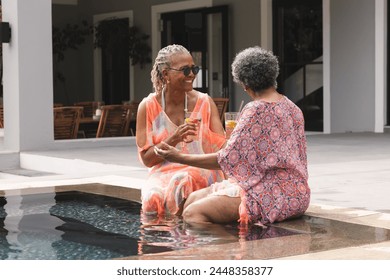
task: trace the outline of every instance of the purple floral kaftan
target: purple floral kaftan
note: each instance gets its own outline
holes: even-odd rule
[[[263,224],[271,223],[302,215],[308,207],[310,199],[310,190],[308,184],[307,158],[306,151],[306,140],[304,132],[304,119],[301,110],[287,98],[283,97],[277,102],[254,101],[247,104],[242,112],[238,123],[225,148],[218,152],[218,161],[222,169],[241,189],[240,194],[241,198],[240,215],[241,222],[259,222]]]

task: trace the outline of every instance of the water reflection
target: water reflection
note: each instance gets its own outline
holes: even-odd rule
[[[55,249],[53,249],[52,244],[61,239],[63,232],[55,228],[65,223],[61,220],[48,214],[49,209],[55,204],[54,193],[48,193],[43,195],[35,196],[10,195],[2,198],[1,203],[2,209],[0,218],[2,225],[0,246],[1,244],[2,259],[57,259],[57,254]]]
[[[213,224],[191,224],[185,223],[176,216],[166,217],[161,217],[149,216],[141,214],[141,222],[140,249],[139,253],[145,253],[142,248],[146,245],[163,246],[172,248],[176,250],[197,247],[204,245],[209,245],[226,244],[230,243],[263,239],[288,236],[298,234],[297,232],[278,227],[268,226],[261,226],[255,225],[244,227],[237,223],[233,223],[225,225]]]
[[[164,246],[172,248],[176,250],[205,245],[233,242],[238,240],[237,229],[234,233],[234,229],[215,224],[199,225],[190,225],[185,223],[177,217],[162,217],[158,218],[154,217],[150,217],[141,214],[141,220],[142,222],[140,240],[142,254],[144,245]]]
[[[177,217],[150,217],[142,215],[140,204],[126,200],[99,195],[89,194],[74,191],[70,192],[50,193],[28,195],[7,195],[0,200],[0,245],[1,259],[108,259],[178,250],[216,244],[225,244],[245,240],[249,240],[294,234],[290,231],[270,227],[266,228],[255,226],[242,230],[238,224],[222,225],[193,225],[187,224]]]
[[[87,223],[84,223],[72,218],[59,217],[64,223],[56,229],[63,231],[62,239],[55,242],[52,245],[61,259],[104,259],[108,259],[115,258],[137,254],[138,239],[122,234],[113,233],[99,229]]]
[[[175,251],[179,252],[183,249],[200,248],[197,258],[203,258],[207,252],[210,259],[232,250],[228,257],[233,259],[258,258],[265,259],[320,251],[390,240],[389,230],[307,216],[266,227],[257,226],[241,227],[236,223],[225,225],[206,224],[187,224],[177,217],[152,217],[142,215],[139,203],[107,196],[71,191],[67,192],[26,195],[7,195],[0,198],[0,259],[110,259],[144,255],[144,258],[150,258],[152,253]],[[196,250],[189,250],[191,255]],[[207,246],[220,244],[224,246]]]

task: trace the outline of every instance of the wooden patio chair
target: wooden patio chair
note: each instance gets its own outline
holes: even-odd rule
[[[129,122],[128,136],[135,136],[136,125],[136,121],[139,104],[141,102],[132,101],[130,102],[125,104],[125,106],[131,109],[130,124]]]
[[[97,138],[104,137],[116,137],[127,136],[132,112],[131,108],[127,105],[106,105],[101,107],[102,112],[96,136]]]
[[[57,107],[53,108],[54,112],[54,140],[67,139],[73,139],[77,138],[80,120],[83,108],[76,106],[70,106],[66,107]]]
[[[104,102],[92,101],[84,101],[82,102],[76,102],[75,101],[74,106],[79,106],[83,107],[83,112],[82,117],[86,117],[84,118],[90,117],[92,118],[95,112],[94,112],[98,107],[99,106],[104,105]]]
[[[227,110],[228,106],[229,98],[219,98],[213,97],[215,98],[212,98],[218,109],[220,117],[222,123],[224,123],[224,114]]]
[[[74,106],[79,106],[83,107],[81,118],[90,118],[92,119],[95,114],[97,108],[100,108],[103,104],[104,106],[104,102],[98,101],[83,101],[81,102],[76,102],[75,101]],[[78,138],[89,138],[96,137],[97,128],[97,124],[93,123],[89,124],[82,123],[80,127],[78,134]]]

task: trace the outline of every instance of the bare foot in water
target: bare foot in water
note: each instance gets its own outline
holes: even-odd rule
[[[184,209],[184,205],[186,201],[186,199],[183,199],[181,203],[180,203],[178,208],[179,208],[177,212],[174,214],[178,217],[182,217],[183,209]]]

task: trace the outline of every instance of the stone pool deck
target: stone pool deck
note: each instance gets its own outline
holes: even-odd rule
[[[144,259],[180,258],[225,259],[239,258],[246,259],[262,259],[266,258],[312,260],[326,259],[363,260],[369,259],[390,260],[390,195],[390,133],[379,134],[369,133],[347,133],[327,135],[317,134],[307,136],[308,143],[309,181],[312,191],[312,202],[306,214],[311,220],[321,219],[323,224],[329,223],[328,230],[324,233],[310,234],[315,227],[309,229],[298,222],[282,223],[281,227],[290,228],[307,234],[270,239],[216,245],[194,249],[190,252],[180,251],[140,257]],[[0,170],[0,191],[64,185],[99,184],[111,185],[139,190],[144,182],[148,170],[139,163],[135,145],[118,147],[107,147],[96,149],[76,149],[68,150],[23,152],[20,156],[22,168]],[[315,238],[314,242],[308,242],[307,238]],[[322,246],[318,251],[312,246]]]

